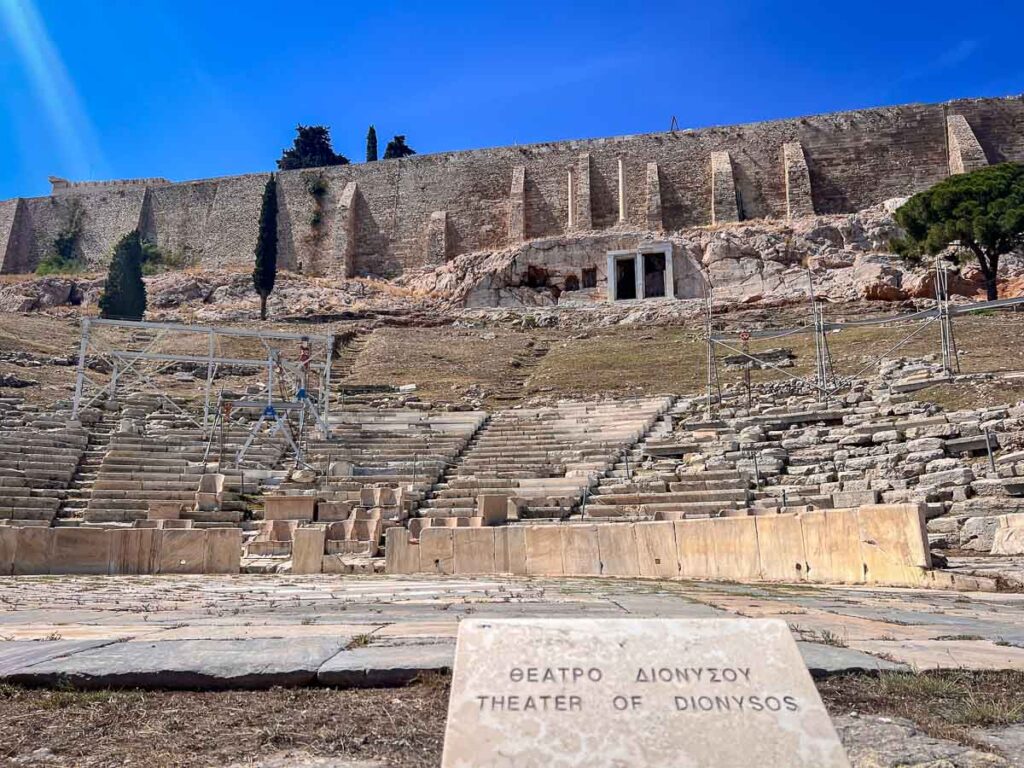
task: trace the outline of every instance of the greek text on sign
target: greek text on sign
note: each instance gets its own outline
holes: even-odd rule
[[[786,624],[778,620],[711,619],[491,620],[466,620],[460,625],[443,758],[444,768],[471,766],[552,767],[579,765],[640,768],[670,766],[727,768],[731,766],[784,765],[793,768],[849,768],[846,756]]]

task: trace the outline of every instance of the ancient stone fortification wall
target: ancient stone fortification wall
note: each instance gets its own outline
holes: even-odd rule
[[[851,212],[926,188],[955,170],[986,162],[1024,161],[1024,99],[1015,97],[883,108],[729,127],[468,151],[280,174],[281,264],[313,274],[395,274],[409,268],[435,264],[460,253],[504,247],[529,239],[625,224],[671,231],[723,221],[804,214]],[[83,254],[92,263],[107,259],[110,245],[137,223],[163,246],[211,266],[250,264],[265,173],[177,184],[84,185],[62,188],[58,197],[29,200],[18,208],[14,223],[0,228],[4,272],[26,271],[50,248],[71,200],[82,200],[87,212]],[[29,264],[9,234],[20,227],[31,232]],[[962,115],[966,126],[947,119]],[[979,144],[986,158],[976,157]]]

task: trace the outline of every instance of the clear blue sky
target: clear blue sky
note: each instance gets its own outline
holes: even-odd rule
[[[897,103],[1024,92],[1024,3],[983,0],[975,3],[905,0],[767,2],[758,0],[533,2],[439,0],[420,3],[391,3],[380,0],[303,2],[211,0],[0,0],[0,198],[47,194],[49,174],[80,180],[156,176],[181,180],[271,169],[299,122],[330,125],[336,149],[355,161],[363,160],[366,125],[376,124],[382,152],[387,138],[399,132],[420,152],[666,130],[674,114],[683,128],[742,122]]]

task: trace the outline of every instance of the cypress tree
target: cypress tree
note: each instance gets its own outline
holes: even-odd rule
[[[366,144],[366,162],[372,162],[377,161],[378,159],[377,137],[374,125],[370,125],[367,133]]]
[[[100,314],[102,318],[137,320],[141,320],[146,310],[146,290],[142,275],[143,248],[142,239],[137,229],[122,238],[115,248],[102,294],[99,301]]]
[[[264,321],[267,317],[267,300],[274,287],[276,277],[278,244],[277,239],[277,196],[275,175],[271,174],[265,186],[260,212],[258,236],[255,251],[255,264],[253,272],[253,281],[255,289],[260,297],[260,316]]]

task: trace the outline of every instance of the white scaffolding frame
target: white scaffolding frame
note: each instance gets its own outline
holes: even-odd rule
[[[947,265],[935,259],[935,308],[907,314],[838,323],[825,321],[822,303],[815,296],[812,276],[808,269],[811,323],[795,328],[737,333],[714,333],[712,326],[712,286],[707,283],[704,316],[707,373],[706,382],[706,415],[709,421],[713,414],[713,403],[721,401],[721,387],[717,363],[716,346],[737,354],[764,368],[769,368],[792,380],[801,382],[816,391],[819,401],[826,402],[863,374],[900,349],[934,323],[939,323],[943,373],[950,378],[960,373],[959,355],[954,333],[953,317],[979,311],[1012,307],[1024,304],[1024,297],[972,303],[965,306],[952,306],[949,295]],[[852,375],[840,377],[834,371],[826,333],[847,328],[918,322],[922,324],[911,330],[895,344],[884,350]],[[746,343],[752,338],[762,340],[781,338],[809,332],[815,335],[815,374],[813,379],[798,376],[751,353]],[[742,340],[742,349],[729,341],[735,336]]]
[[[206,432],[213,427],[212,411],[213,383],[219,367],[225,365],[252,367],[268,380],[267,402],[282,411],[301,410],[302,417],[309,413],[326,436],[330,412],[331,369],[333,361],[334,335],[303,334],[222,327],[95,318],[82,318],[72,418],[77,419],[81,411],[103,396],[116,396],[119,387],[134,386],[138,392],[149,389]],[[178,362],[206,367],[203,414],[201,423],[167,396],[153,377]],[[151,332],[154,336],[141,350],[120,348],[99,337],[97,331],[104,328]],[[206,355],[157,352],[160,342],[176,334],[206,337]],[[259,357],[227,357],[216,354],[221,338],[246,338],[258,340],[267,355]],[[95,380],[87,374],[89,362],[102,360],[111,368],[111,379],[106,384]],[[286,397],[294,397],[299,409],[287,409],[288,401],[274,399],[275,370],[278,384],[284,383]],[[299,359],[293,362],[282,357],[282,342],[299,344]],[[310,390],[311,382],[317,385],[315,397]]]

